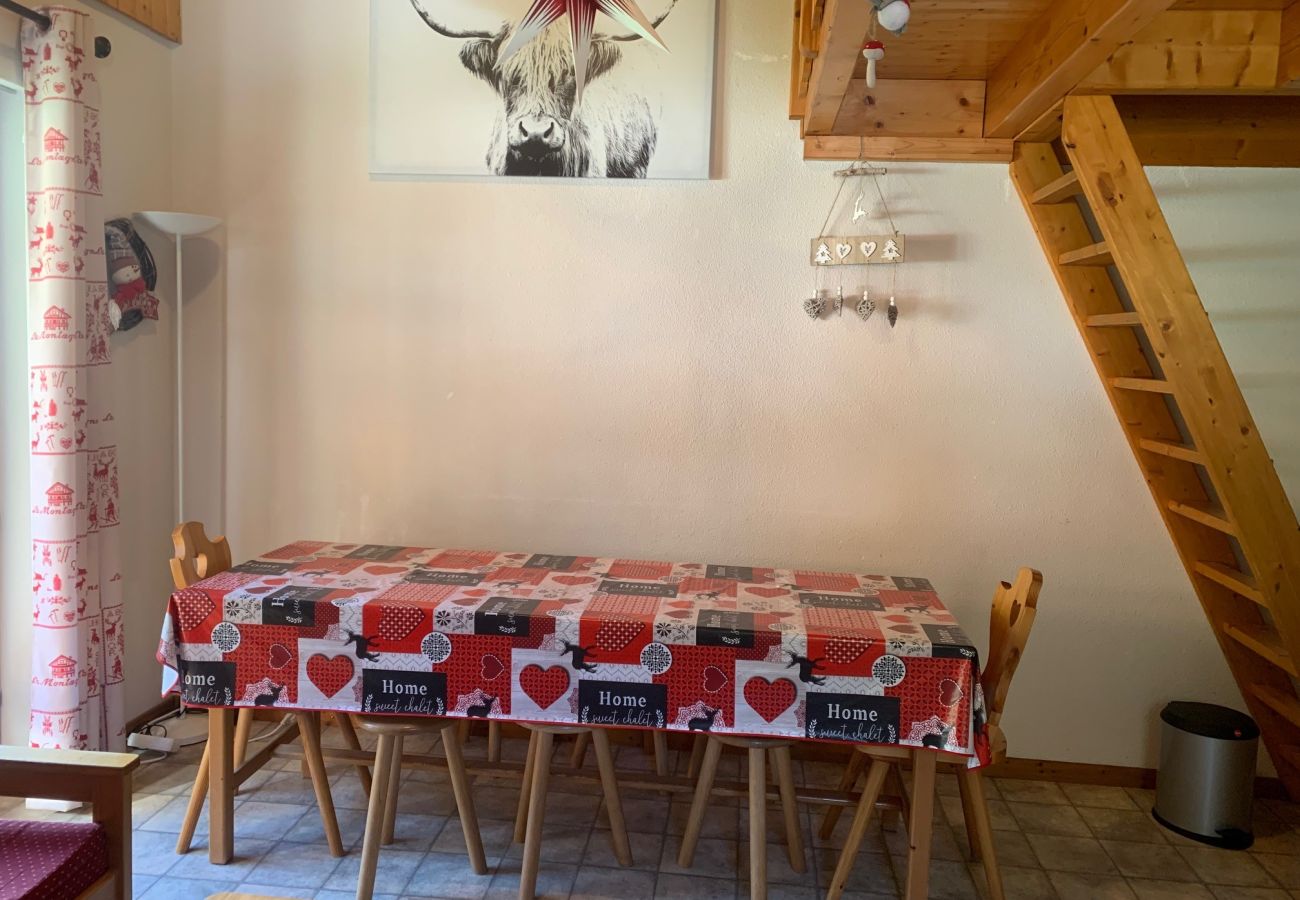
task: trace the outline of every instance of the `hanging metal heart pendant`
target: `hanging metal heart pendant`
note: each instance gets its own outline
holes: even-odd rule
[[[813,319],[819,318],[825,307],[825,300],[818,296],[807,299],[803,301],[803,309],[808,316]]]
[[[877,306],[875,301],[871,300],[864,290],[863,299],[856,305],[856,311],[861,320],[865,322],[869,320],[876,310]]]

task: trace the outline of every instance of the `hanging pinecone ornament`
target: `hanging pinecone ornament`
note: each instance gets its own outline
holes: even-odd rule
[[[869,320],[876,310],[877,306],[875,301],[871,300],[867,291],[864,290],[862,298],[856,306],[856,311],[861,320],[865,322]]]
[[[899,313],[898,307],[893,296],[891,296],[887,310],[887,316],[889,324],[892,329],[895,326],[898,319]]]
[[[820,317],[824,310],[825,306],[825,300],[819,296],[815,296],[803,301],[803,311],[812,319],[816,319]]]

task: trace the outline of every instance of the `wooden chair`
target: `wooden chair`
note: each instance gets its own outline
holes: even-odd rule
[[[688,869],[692,864],[723,746],[744,748],[748,755],[750,890],[751,900],[763,900],[767,895],[767,855],[766,832],[767,782],[765,755],[770,753],[783,809],[790,867],[797,873],[806,872],[806,860],[795,792],[789,741],[709,734],[701,762],[697,785],[678,856],[678,865]]]
[[[1011,681],[1026,645],[1036,614],[1036,607],[1042,584],[1042,574],[1030,568],[1021,568],[1014,584],[1000,583],[996,591],[992,609],[988,658],[980,679],[986,706],[985,726],[993,764],[1005,760],[1008,746],[1000,724]],[[1003,900],[1004,894],[988,812],[982,770],[967,768],[968,757],[953,753],[921,750],[916,753],[932,757],[925,766],[917,764],[913,792],[933,791],[934,761],[955,766],[972,855],[984,864],[990,900]],[[827,895],[828,900],[840,898],[885,780],[900,762],[913,756],[910,749],[863,745],[854,748],[859,772],[864,761],[871,759],[866,783]],[[914,856],[929,858],[930,823],[913,821],[909,831]],[[839,809],[831,809],[824,818],[821,834],[829,838]]]
[[[378,735],[374,779],[370,793],[356,896],[358,900],[371,900],[381,846],[393,843],[404,737],[440,730],[454,795],[471,865],[475,874],[484,875],[488,871],[478,822],[463,758],[458,724],[452,721],[415,717],[383,716],[357,716],[357,723],[360,729]]]
[[[520,900],[531,900],[535,895],[544,822],[545,802],[556,735],[579,735],[584,732],[590,733],[590,740],[595,749],[615,854],[620,866],[630,866],[633,861],[620,799],[608,734],[603,728],[525,724],[531,732],[513,839],[524,844],[519,896]]]
[[[82,900],[123,900],[131,896],[132,879],[131,822],[132,800],[132,774],[140,760],[135,754],[39,749],[0,746],[0,796],[43,798],[91,803],[93,824],[56,826],[62,828],[88,830],[91,839],[99,840],[93,833],[96,827],[103,832],[107,847],[107,869],[78,896]],[[12,835],[0,838],[1,855],[21,855],[23,841],[40,839]],[[22,859],[6,859],[9,864],[20,866]]]
[[[186,522],[177,526],[172,533],[174,553],[170,565],[175,587],[180,590],[227,570],[232,566],[230,545],[224,537],[208,538],[201,522]],[[319,712],[295,712],[307,768],[312,781],[331,855],[342,856],[344,852],[321,748],[320,734],[321,720]],[[209,748],[205,745],[176,846],[176,853],[183,854],[190,850],[195,829],[208,793],[210,768]],[[254,713],[252,708],[242,708],[237,713],[233,763],[237,769],[245,759]],[[350,748],[360,750],[361,746],[348,715],[337,714],[334,718]],[[370,791],[370,773],[366,766],[358,766],[364,789]]]

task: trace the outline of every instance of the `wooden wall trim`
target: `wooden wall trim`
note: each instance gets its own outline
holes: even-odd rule
[[[182,39],[181,14],[181,0],[97,0],[104,6],[114,10],[138,22],[158,34],[175,43],[180,43]]]
[[[1300,168],[1300,96],[1128,96],[1114,98],[1142,165]]]
[[[900,137],[819,136],[806,138],[804,142],[804,160],[855,160],[861,158],[876,160],[1008,163],[1012,156],[1013,142],[1009,140],[991,140],[978,138]]]

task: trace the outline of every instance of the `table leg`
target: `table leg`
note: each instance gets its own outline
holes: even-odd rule
[[[911,815],[908,831],[910,848],[905,896],[906,900],[926,900],[928,893],[928,885],[931,851],[935,782],[938,753],[922,749],[912,751],[913,771],[913,793],[911,805]]]
[[[553,749],[553,733],[546,731],[537,731],[536,757],[529,790],[530,794],[519,893],[520,900],[534,900],[540,857],[540,845],[542,836],[547,789]]]
[[[765,768],[765,750],[760,747],[750,747],[748,751],[750,885],[750,900],[764,900],[767,896],[766,824],[766,796],[767,788]]]
[[[233,812],[234,808],[233,745],[235,711],[231,709],[210,709],[208,713],[209,734],[208,743],[209,765],[209,862],[220,866],[229,863],[233,855]]]

